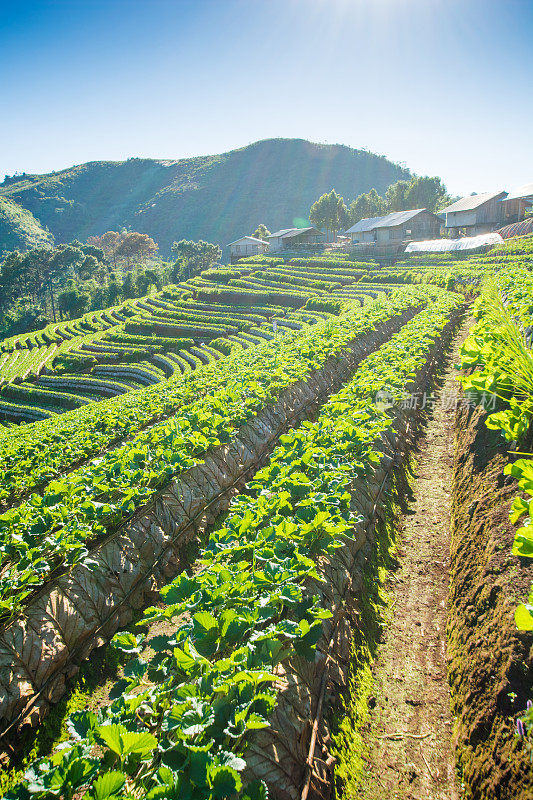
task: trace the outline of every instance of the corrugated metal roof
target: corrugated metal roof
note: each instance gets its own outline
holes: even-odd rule
[[[264,240],[262,240],[252,236],[244,236],[228,244],[227,246],[232,246],[230,245],[236,244],[243,241],[250,241],[254,243],[269,244]]]
[[[396,212],[392,212],[387,215],[383,216],[363,219],[347,230],[346,233],[360,233],[369,231],[377,228],[394,227],[401,225],[413,218],[427,209],[418,209]]]
[[[347,234],[356,233],[360,233],[365,232],[370,230],[374,228],[374,223],[384,218],[385,217],[375,217],[371,218],[364,218],[344,232]]]
[[[303,233],[315,231],[319,234],[322,234],[322,232],[315,228],[311,226],[311,227],[291,229],[285,234],[284,234],[282,238],[290,238],[295,237]]]
[[[457,201],[446,208],[442,209],[440,213],[452,213],[464,211],[474,210],[492,199],[500,199],[503,195],[507,195],[505,191],[500,191],[498,192],[488,192],[465,197]]]
[[[403,224],[416,216],[422,212],[427,210],[423,208],[391,213],[382,219],[383,220],[374,226],[377,227],[382,228],[385,227],[394,227]]]
[[[267,237],[268,239],[273,238],[278,238],[282,236],[291,231],[296,230],[295,228],[292,228],[288,229],[281,229],[273,233],[272,233]]]
[[[533,183],[528,183],[530,184],[525,184],[510,192],[506,198],[504,198],[508,200],[513,199],[533,199]]]
[[[282,229],[278,231],[271,234],[266,238],[291,238],[299,235],[306,232],[313,231],[317,231],[318,234],[322,232],[312,226],[310,227],[298,228]]]

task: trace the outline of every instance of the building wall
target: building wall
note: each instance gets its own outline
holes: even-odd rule
[[[526,210],[531,206],[524,199],[518,198],[519,199],[506,200],[501,203],[502,209],[502,225],[510,224],[524,220]]]
[[[417,216],[415,219],[408,222],[403,225],[404,239],[419,240],[435,238],[439,237],[441,224],[440,220],[427,211]],[[407,231],[411,231],[410,235]]]
[[[375,241],[374,235],[374,231],[364,231],[366,232],[355,233],[351,234],[353,244],[354,243],[358,242],[365,243],[371,243]]]
[[[401,225],[375,229],[377,244],[385,244],[391,242],[400,242],[406,240],[419,240],[437,238],[440,232],[440,221],[431,214],[426,212],[420,214],[413,219],[406,222]],[[369,234],[373,234],[372,230]]]
[[[314,244],[320,242],[324,240],[324,236],[319,234],[311,233],[307,233],[299,236],[294,237],[290,237],[286,239],[281,239],[281,246],[288,249],[296,245]]]
[[[275,238],[270,238],[268,239],[269,247],[269,252],[275,252],[280,250],[282,246],[282,241],[283,241],[281,237],[273,237]]]
[[[481,232],[489,231],[501,224],[503,219],[503,204],[500,200],[492,199],[481,206],[477,209],[470,211],[454,212],[446,214],[446,228],[459,228],[475,226]]]
[[[375,231],[376,236],[376,240],[378,244],[385,244],[396,239],[401,238],[401,230],[394,228],[377,228]]]
[[[240,257],[244,255],[255,255],[264,253],[268,248],[267,246],[263,246],[256,244],[252,242],[247,242],[245,241],[240,243],[232,244],[230,249],[232,256]]]

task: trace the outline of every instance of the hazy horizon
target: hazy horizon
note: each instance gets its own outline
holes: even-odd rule
[[[1,98],[5,113],[0,133],[0,174],[47,173],[94,160],[123,160],[131,157],[175,159],[222,153],[268,138],[300,138],[324,144],[340,144],[381,154],[419,174],[440,175],[453,195],[509,188],[533,180],[529,140],[533,110],[526,84],[533,36],[533,3],[528,0],[205,0],[132,0],[89,0],[36,0],[24,3],[4,2],[0,44]]]

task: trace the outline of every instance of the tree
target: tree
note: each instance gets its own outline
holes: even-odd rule
[[[385,197],[388,212],[395,212],[408,209],[408,194],[410,186],[410,182],[406,180],[401,180],[389,186],[386,192]]]
[[[254,237],[258,239],[265,240],[270,234],[270,232],[265,225],[261,223],[252,235]]]
[[[134,276],[132,272],[128,272],[125,276],[122,286],[122,296],[126,299],[130,299],[135,297],[137,293],[137,288],[135,282]]]
[[[386,213],[386,204],[384,198],[379,195],[374,187],[368,193],[364,193],[358,196],[350,205],[349,213],[351,224],[355,224],[362,219],[373,217],[380,216]]]
[[[115,231],[108,231],[100,236],[92,236],[87,239],[87,245],[95,247],[102,250],[107,260],[116,268],[116,251],[124,235]]]
[[[60,293],[58,297],[58,306],[62,314],[66,315],[71,319],[82,315],[88,309],[91,298],[89,293],[79,289],[74,280],[71,280],[66,290]]]
[[[128,232],[123,235],[121,240],[115,250],[115,254],[117,258],[124,258],[126,261],[129,268],[133,259],[142,262],[155,255],[157,251],[158,246],[153,239],[146,234],[135,232]]]
[[[24,276],[22,270],[22,265],[24,257],[20,252],[15,251],[6,255],[2,265],[0,277],[0,307],[3,312],[22,295],[26,289]]]
[[[113,273],[111,273],[109,282],[107,287],[108,301],[110,305],[115,305],[118,301],[121,296],[122,292],[122,287]]]
[[[99,268],[99,263],[96,257],[92,255],[86,255],[82,263],[79,268],[79,273],[82,280],[87,280],[93,278]]]
[[[162,283],[160,274],[155,269],[146,269],[138,273],[136,282],[138,295],[141,296],[147,294],[151,286],[155,286],[158,290],[160,288]]]
[[[387,207],[389,211],[399,211],[420,208],[425,208],[430,211],[435,211],[446,206],[450,202],[450,198],[440,177],[415,176],[409,181],[399,181],[389,186],[386,195]]]
[[[350,224],[350,218],[349,211],[342,197],[339,197],[337,205],[337,215],[336,220],[338,227],[334,230],[345,230]]]
[[[172,280],[177,281],[184,277],[189,278],[204,270],[209,268],[220,260],[222,254],[222,250],[219,246],[201,240],[197,242],[190,240],[182,240],[174,242],[171,249],[176,257],[176,261],[173,266],[171,274]]]
[[[312,206],[310,210],[309,217],[312,224],[320,229],[325,229],[332,232],[335,238],[337,230],[345,227],[349,219],[348,210],[344,202],[343,198],[333,189],[328,193],[323,194]]]
[[[431,211],[437,211],[450,203],[451,199],[440,177],[416,176],[411,181],[407,193],[408,208],[425,208]]]
[[[92,236],[87,239],[87,243],[84,247],[87,255],[96,255],[95,250],[101,250],[108,262],[116,268],[117,262],[121,259],[125,260],[129,268],[133,259],[142,263],[154,256],[158,249],[156,242],[146,234],[133,231],[108,231],[100,236]]]

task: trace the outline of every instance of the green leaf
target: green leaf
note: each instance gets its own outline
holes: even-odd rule
[[[262,781],[257,780],[251,783],[246,786],[242,795],[241,796],[241,800],[268,800],[268,790],[266,784]]]
[[[197,786],[205,786],[207,782],[208,767],[211,759],[208,752],[203,751],[193,751],[189,753],[190,763],[190,778]]]
[[[209,771],[209,775],[212,795],[216,800],[221,800],[230,797],[242,789],[242,781],[238,772],[229,767],[223,766],[212,766]]]
[[[30,800],[31,794],[27,787],[20,783],[11,789],[3,796],[3,800]]]
[[[218,621],[213,615],[208,612],[204,611],[205,612],[198,612],[193,615],[193,619],[196,627],[202,628],[207,631],[208,631],[214,628],[218,628]]]
[[[520,604],[515,611],[515,621],[518,629],[524,631],[533,631],[533,605],[527,604]]]
[[[106,744],[108,748],[121,757],[133,754],[143,757],[147,755],[157,747],[157,739],[151,733],[137,733],[128,731],[123,725],[115,724],[99,726],[97,732],[100,739]]]
[[[177,668],[183,672],[187,674],[191,672],[196,666],[199,661],[193,657],[180,648],[177,647],[173,649],[173,657],[175,661]]]
[[[85,711],[74,712],[67,721],[67,728],[74,739],[81,740],[86,739],[90,731],[95,727],[97,720],[97,715],[91,711],[83,710]]]
[[[122,734],[123,748],[124,755],[133,754],[145,757],[157,747],[157,740],[155,736],[147,732],[140,733],[129,732]]]
[[[220,764],[231,768],[237,771],[243,771],[246,767],[246,761],[233,753],[228,751],[222,751],[217,755],[217,759]]]
[[[294,640],[294,647],[297,653],[309,661],[314,661],[316,652],[316,645],[319,640],[322,633],[322,625],[321,621],[315,621],[310,626],[307,620],[302,620],[299,626],[303,636]]]
[[[120,756],[123,754],[123,743],[121,738],[121,734],[127,732],[125,727],[123,725],[115,724],[99,726],[96,731],[100,740],[111,750],[115,753]]]
[[[193,706],[184,713],[181,719],[182,731],[185,736],[196,736],[204,731],[207,727],[213,723],[214,719],[214,713],[211,707],[208,703],[202,703],[196,702]]]
[[[126,777],[122,772],[116,771],[112,771],[103,774],[94,782],[91,790],[90,799],[93,800],[105,800],[118,792],[125,784]]]
[[[161,590],[161,595],[166,604],[170,605],[186,601],[201,588],[201,583],[195,578],[190,578],[185,573],[176,578],[173,582]]]
[[[530,525],[520,528],[516,532],[514,539],[512,550],[512,554],[516,556],[527,557],[533,557],[533,525]]]
[[[144,635],[140,634],[136,636],[131,633],[126,632],[124,633],[120,633],[115,635],[112,640],[112,644],[115,648],[120,650],[129,654],[140,653],[142,649],[140,645],[144,640]]]

